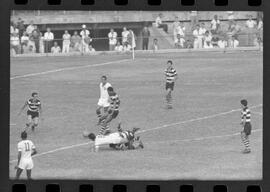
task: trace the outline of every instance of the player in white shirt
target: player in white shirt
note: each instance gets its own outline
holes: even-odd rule
[[[101,83],[99,84],[100,90],[100,97],[98,101],[98,106],[96,110],[96,113],[99,119],[102,115],[101,113],[101,109],[103,109],[103,112],[106,113],[110,105],[109,96],[107,89],[112,86],[111,84],[107,82],[107,78],[105,75],[101,77]],[[100,123],[99,121],[98,123]]]
[[[257,24],[256,21],[252,20],[252,16],[249,16],[249,18],[246,22],[246,27],[250,29],[254,29]]]
[[[93,141],[94,141],[93,151],[98,152],[100,147],[105,145],[109,145],[112,148],[116,150],[123,150],[127,149],[130,150],[135,149],[144,148],[142,141],[141,142],[140,137],[135,137],[135,133],[141,128],[134,128],[130,131],[131,130],[125,130],[127,131],[122,130],[121,125],[120,123],[117,128],[118,128],[118,131],[107,135],[99,135],[95,136],[95,134],[91,133],[88,136],[89,139]]]
[[[67,30],[65,30],[65,32],[62,37],[63,39],[62,53],[69,53],[70,43],[71,43],[70,38],[71,40],[71,35],[69,34]]]
[[[32,158],[32,156],[36,154],[37,152],[35,146],[32,141],[27,139],[27,134],[25,131],[21,133],[21,138],[23,140],[18,143],[18,161],[16,167],[15,165],[15,169],[17,169],[16,174],[16,179],[20,179],[19,178],[23,170],[26,170],[28,180],[29,179],[31,179],[31,170],[32,170],[34,166]]]

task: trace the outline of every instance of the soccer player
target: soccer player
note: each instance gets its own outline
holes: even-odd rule
[[[98,101],[98,106],[96,110],[96,113],[99,119],[102,116],[101,111],[102,108],[105,113],[110,105],[109,100],[109,95],[107,89],[112,86],[111,84],[107,82],[107,77],[105,75],[101,77],[101,82],[99,86],[100,88],[100,97]],[[98,125],[100,122],[99,120]]]
[[[250,147],[249,136],[251,133],[251,131],[252,127],[250,122],[251,120],[251,114],[249,109],[247,105],[249,105],[248,104],[247,100],[244,99],[240,101],[242,109],[241,114],[241,123],[240,123],[243,127],[243,129],[241,133],[241,138],[243,143],[245,147],[245,150],[244,148],[243,153],[250,153],[251,151]]]
[[[172,65],[173,65],[172,61],[170,60],[168,60],[167,63],[167,67],[165,71],[166,85],[165,84],[166,93],[166,97],[167,107],[168,109],[172,109],[172,97],[171,93],[174,89],[174,86],[175,82],[178,78],[177,72],[176,71],[173,67]]]
[[[118,96],[114,91],[112,87],[108,87],[107,91],[108,91],[110,105],[106,113],[101,117],[100,116],[101,127],[99,135],[104,135],[110,133],[109,126],[108,128],[108,123],[110,122],[118,116],[119,112],[120,100]]]
[[[39,117],[40,116],[42,115],[41,102],[38,98],[38,93],[33,91],[32,96],[29,100],[27,100],[21,109],[21,110],[18,115],[20,115],[26,106],[28,106],[27,114],[28,122],[26,124],[27,128],[31,127],[33,132],[38,125]]]
[[[16,179],[20,179],[19,178],[23,170],[26,170],[28,180],[29,179],[31,179],[31,170],[32,170],[34,166],[32,158],[32,156],[36,154],[37,152],[34,145],[32,141],[27,139],[27,134],[25,131],[21,133],[21,138],[23,140],[18,143],[18,161],[16,167],[15,165],[16,173]]]
[[[112,148],[118,150],[133,149],[144,148],[142,141],[141,142],[140,137],[135,137],[135,132],[136,132],[140,129],[138,128],[133,128],[130,132],[130,130],[123,131],[120,124],[118,126],[118,132],[108,134],[108,135],[105,136],[101,135],[94,136],[96,135],[94,133],[90,133],[88,136],[89,139],[95,142],[94,145],[94,151],[96,152],[98,151],[100,146],[107,145],[108,145]]]

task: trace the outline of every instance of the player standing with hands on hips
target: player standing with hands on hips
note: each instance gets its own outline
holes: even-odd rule
[[[166,91],[166,99],[167,107],[168,109],[172,109],[172,95],[171,95],[173,90],[174,90],[175,81],[179,78],[178,77],[176,70],[172,67],[173,63],[171,60],[168,60],[167,63],[167,67],[165,71],[165,75],[166,83],[165,87]]]
[[[31,179],[31,170],[32,170],[34,165],[33,163],[32,156],[36,154],[37,152],[33,143],[31,140],[27,140],[27,134],[25,131],[21,133],[21,138],[23,140],[18,143],[18,161],[16,167],[15,165],[15,169],[17,169],[16,174],[16,179],[20,179],[19,178],[23,170],[26,170],[28,180],[29,179]]]
[[[240,123],[243,127],[243,129],[241,133],[241,137],[242,141],[245,146],[245,150],[244,148],[243,153],[249,153],[251,152],[249,140],[249,136],[251,133],[251,131],[252,127],[250,122],[251,120],[251,114],[249,109],[248,108],[247,104],[248,104],[247,100],[244,99],[240,101],[242,109],[241,114],[241,123]]]

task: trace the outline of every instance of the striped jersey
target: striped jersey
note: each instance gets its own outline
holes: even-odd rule
[[[246,122],[250,122],[251,120],[251,113],[249,109],[247,108],[249,107],[244,107],[246,108],[242,109],[241,114],[242,123],[244,120],[244,118]]]
[[[119,110],[120,102],[120,100],[117,94],[115,93],[113,93],[113,94],[109,96],[110,100],[110,107],[114,110]]]
[[[135,136],[133,132],[132,131],[128,131],[127,129],[127,131],[123,131],[121,127],[118,127],[118,131],[121,137],[122,137],[128,140],[129,141],[133,140]]]
[[[166,81],[168,83],[172,83],[174,80],[177,74],[176,70],[172,67],[171,68],[167,68],[165,71]]]
[[[30,111],[35,112],[39,112],[40,106],[41,108],[41,104],[40,100],[36,99],[35,101],[33,98],[30,98],[27,102],[29,112]]]

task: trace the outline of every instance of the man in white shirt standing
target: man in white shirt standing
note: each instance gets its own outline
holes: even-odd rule
[[[93,40],[88,36],[90,35],[90,31],[86,29],[86,25],[82,25],[82,31],[80,33],[82,39],[81,43],[82,41],[82,50],[80,50],[84,53],[85,52],[89,52],[89,43]]]
[[[110,32],[108,33],[109,43],[109,50],[112,51],[114,50],[117,42],[117,33],[113,30],[115,29],[110,29]]]
[[[202,42],[204,35],[204,30],[201,29],[199,23],[198,25],[197,23],[196,28],[193,32],[194,40],[194,49],[201,48],[202,48]]]
[[[255,30],[256,24],[255,20],[252,20],[252,16],[250,15],[248,20],[246,22],[247,31],[248,41],[248,46],[253,46],[254,41],[255,37]]]
[[[26,31],[26,32],[28,35],[29,37],[31,35],[35,28],[34,26],[34,22],[32,21],[29,22],[31,23],[27,26]]]
[[[53,42],[54,38],[54,34],[52,33],[50,28],[47,28],[47,32],[45,32],[44,37],[45,49],[45,53],[48,53],[51,49]]]
[[[29,179],[31,179],[31,170],[32,170],[34,166],[32,158],[32,156],[36,154],[37,152],[35,146],[32,141],[27,139],[27,134],[25,131],[21,133],[21,138],[23,140],[18,143],[18,161],[16,167],[15,165],[15,169],[17,169],[16,174],[16,179],[20,179],[19,178],[23,170],[26,170],[28,180]]]
[[[126,27],[124,27],[122,33],[122,45],[125,46],[126,46],[128,42],[128,38],[129,32]]]
[[[109,99],[109,95],[107,89],[112,86],[111,84],[107,82],[107,76],[103,75],[101,78],[101,83],[99,84],[100,90],[100,97],[98,101],[98,106],[96,110],[96,113],[99,119],[102,115],[101,113],[101,109],[103,109],[103,113],[106,113],[108,109],[108,108],[110,105]],[[100,123],[99,121],[98,123]]]
[[[212,34],[216,34],[218,32],[220,25],[220,20],[219,20],[217,15],[214,15],[214,18],[211,22],[211,32]]]
[[[69,31],[65,30],[65,34],[64,32],[62,39],[63,38],[62,53],[69,53],[70,43],[71,35],[67,32]]]

